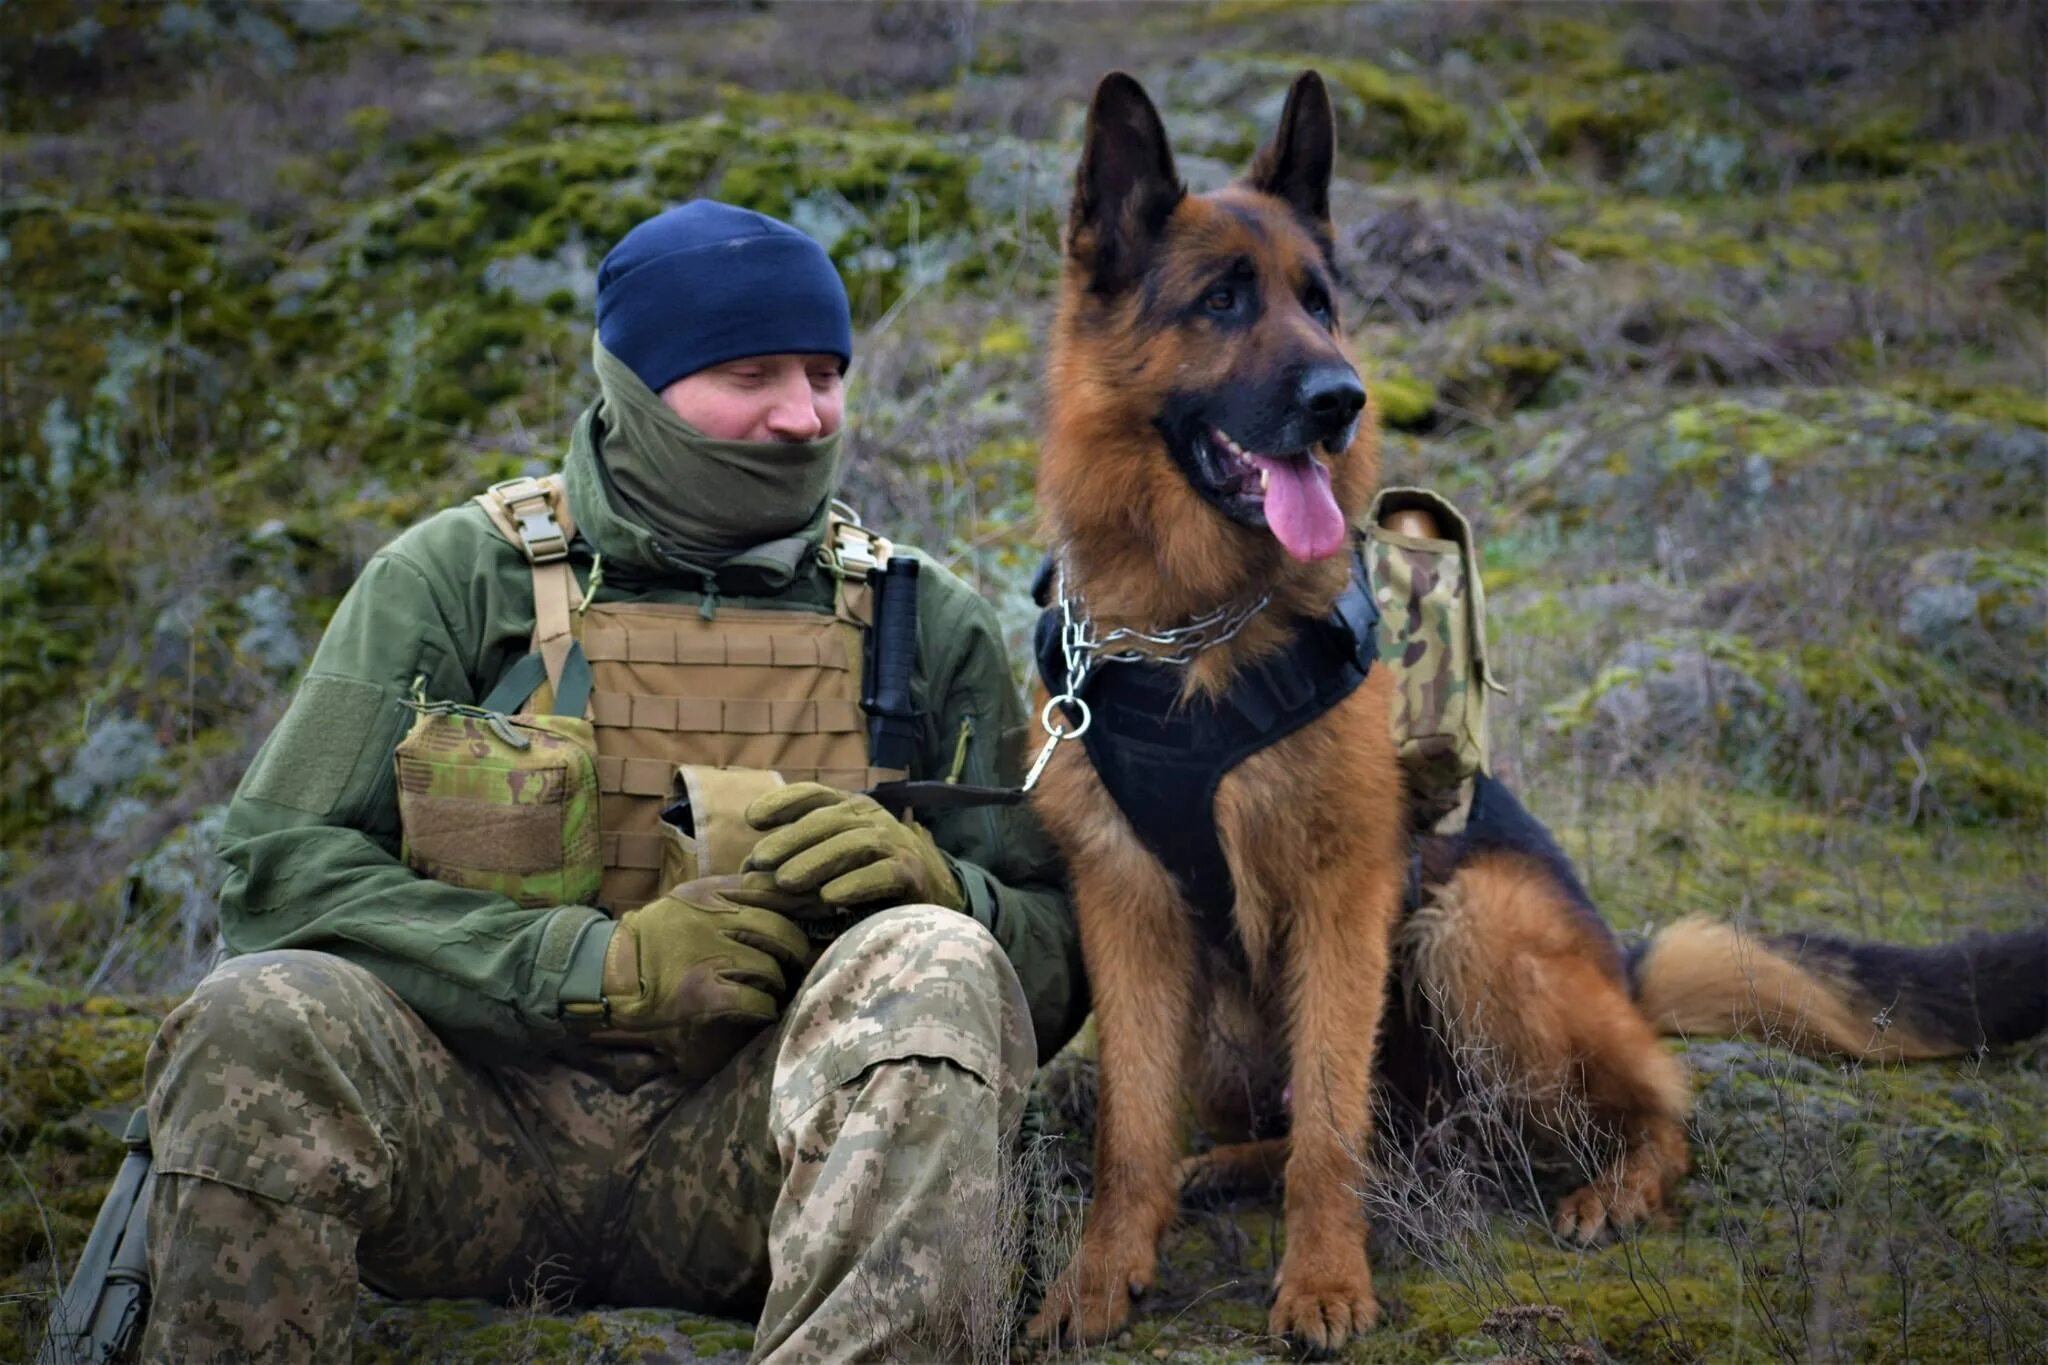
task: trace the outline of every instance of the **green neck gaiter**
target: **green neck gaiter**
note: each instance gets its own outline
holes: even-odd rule
[[[807,443],[714,440],[683,421],[624,364],[593,338],[594,363],[603,398],[597,416],[603,427],[602,460],[623,512],[650,532],[664,548],[683,558],[716,563],[773,540],[799,536],[814,541],[821,536],[840,467],[841,431]]]

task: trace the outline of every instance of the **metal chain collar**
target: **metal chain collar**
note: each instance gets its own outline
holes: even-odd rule
[[[1061,740],[1081,737],[1092,723],[1092,711],[1079,695],[1090,672],[1097,663],[1144,662],[1184,666],[1203,652],[1233,640],[1254,617],[1271,603],[1269,592],[1247,605],[1234,606],[1227,604],[1179,626],[1153,631],[1119,626],[1097,637],[1083,600],[1067,591],[1064,562],[1056,563],[1055,590],[1061,618],[1061,646],[1065,668],[1065,685],[1061,694],[1050,698],[1040,712],[1040,726],[1048,738],[1022,783],[1022,791],[1032,791]],[[1079,715],[1073,729],[1066,729],[1059,713],[1070,709]]]

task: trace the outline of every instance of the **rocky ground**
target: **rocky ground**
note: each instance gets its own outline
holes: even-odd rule
[[[514,472],[547,467],[585,400],[593,272],[606,245],[646,212],[701,192],[783,214],[829,243],[856,298],[852,496],[872,520],[939,553],[996,600],[1015,639],[1029,626],[1036,353],[1058,264],[1057,229],[1084,101],[1102,71],[1122,65],[1153,91],[1197,188],[1241,167],[1302,65],[1331,78],[1343,130],[1336,207],[1347,316],[1385,419],[1388,479],[1440,487],[1474,517],[1485,553],[1497,669],[1513,690],[1495,716],[1498,764],[1561,837],[1614,922],[1632,929],[1698,911],[1917,942],[2042,923],[2048,823],[2048,440],[2045,11],[2023,4],[1606,7],[916,4],[481,5],[150,3],[0,6],[0,465],[0,774],[0,1359],[24,1356],[90,1223],[153,1026],[212,954],[216,816],[354,570],[408,520]],[[1475,1152],[1469,1126],[1382,1149],[1369,1182],[1385,1325],[1350,1352],[1366,1359],[2038,1359],[2048,1354],[2048,1050],[1900,1069],[1805,1062],[1761,1043],[1689,1044],[1697,1083],[1696,1168],[1669,1223],[1590,1252],[1554,1244],[1541,1213],[1572,1164],[1509,1132]],[[364,1301],[360,1360],[738,1360],[747,1328],[664,1313]],[[1189,1215],[1170,1241],[1165,1282],[1107,1359],[1257,1359],[1279,1218],[1256,1200]],[[1074,1172],[1041,1240],[1066,1237],[1086,1167],[1087,1057],[1077,1052],[1049,1076],[1051,1152]]]

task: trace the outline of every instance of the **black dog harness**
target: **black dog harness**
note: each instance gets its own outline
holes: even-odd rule
[[[1082,695],[1094,718],[1081,738],[1098,776],[1141,841],[1173,877],[1186,900],[1197,910],[1203,936],[1218,946],[1234,943],[1234,883],[1216,829],[1214,799],[1221,778],[1241,761],[1321,717],[1364,682],[1377,652],[1378,617],[1362,555],[1354,550],[1350,581],[1325,618],[1299,621],[1284,648],[1240,672],[1223,698],[1181,699],[1183,671],[1171,665],[1123,662],[1089,671]],[[1040,676],[1054,697],[1067,693],[1062,612],[1057,605],[1042,613],[1036,628],[1035,650]]]

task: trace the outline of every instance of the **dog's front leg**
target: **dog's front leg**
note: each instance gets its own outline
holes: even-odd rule
[[[1327,1350],[1373,1325],[1378,1315],[1366,1252],[1366,1224],[1358,1191],[1366,1170],[1371,1075],[1400,886],[1397,861],[1388,859],[1368,868],[1319,869],[1299,885],[1287,928],[1286,970],[1291,974],[1290,1064],[1293,1097],[1285,1181],[1285,1250],[1269,1327],[1317,1350]]]
[[[1120,859],[1084,860],[1075,867],[1075,897],[1094,1006],[1099,1058],[1093,1199],[1086,1215],[1080,1248],[1048,1293],[1030,1329],[1033,1336],[1099,1341],[1118,1331],[1128,1319],[1132,1296],[1151,1286],[1160,1238],[1175,1211],[1180,1116],[1195,965],[1189,922],[1166,878],[1149,857],[1131,852]]]

